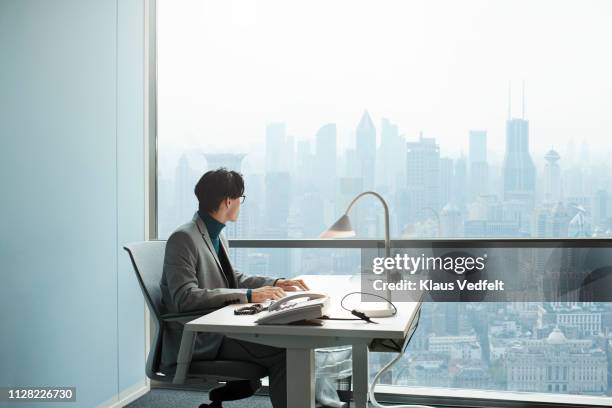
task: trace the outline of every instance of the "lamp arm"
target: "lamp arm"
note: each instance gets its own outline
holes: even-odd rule
[[[372,195],[378,199],[382,203],[384,211],[385,237],[385,256],[390,258],[390,243],[389,220],[389,211],[387,203],[381,195],[373,191],[367,191],[359,194],[352,200],[345,211],[345,215],[347,215],[355,203],[361,198],[366,195]]]

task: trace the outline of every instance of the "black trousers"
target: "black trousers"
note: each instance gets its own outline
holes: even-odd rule
[[[220,347],[217,355],[217,359],[224,360],[232,360],[252,362],[261,365],[267,369],[269,378],[269,389],[271,401],[274,408],[287,408],[287,390],[286,367],[286,353],[285,349],[254,343],[224,337],[223,341]]]

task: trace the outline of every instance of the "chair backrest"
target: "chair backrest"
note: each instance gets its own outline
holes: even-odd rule
[[[169,380],[158,375],[162,344],[164,325],[161,316],[164,312],[162,306],[162,299],[160,286],[163,270],[163,266],[165,253],[166,241],[147,241],[127,244],[123,247],[129,255],[141,289],[146,302],[153,315],[156,324],[155,337],[147,359],[146,370],[146,374],[149,378],[164,381]]]
[[[151,311],[158,320],[164,312],[162,309],[162,299],[160,285],[163,269],[166,241],[147,241],[127,244],[124,247],[130,256],[137,278],[146,301]]]

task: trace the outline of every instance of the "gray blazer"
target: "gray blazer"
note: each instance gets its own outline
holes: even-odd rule
[[[196,212],[191,222],[180,226],[169,238],[166,245],[162,279],[160,283],[164,313],[174,313],[221,307],[233,303],[247,303],[246,290],[274,284],[275,279],[261,276],[247,276],[232,269],[231,263],[226,262],[230,269],[227,273],[234,274],[237,288],[229,288],[228,281],[222,270],[221,261],[214,249],[205,224]],[[165,328],[163,339],[161,366],[162,371],[171,371],[176,363],[183,327],[183,323],[169,323]],[[214,360],[223,338],[222,334],[200,333],[196,339],[193,360]],[[221,234],[220,239],[220,250],[229,261],[228,241]]]

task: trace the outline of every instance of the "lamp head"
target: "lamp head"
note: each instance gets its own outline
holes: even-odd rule
[[[320,238],[347,238],[356,236],[354,231],[349,218],[347,214],[344,214],[329,228],[320,235]]]

